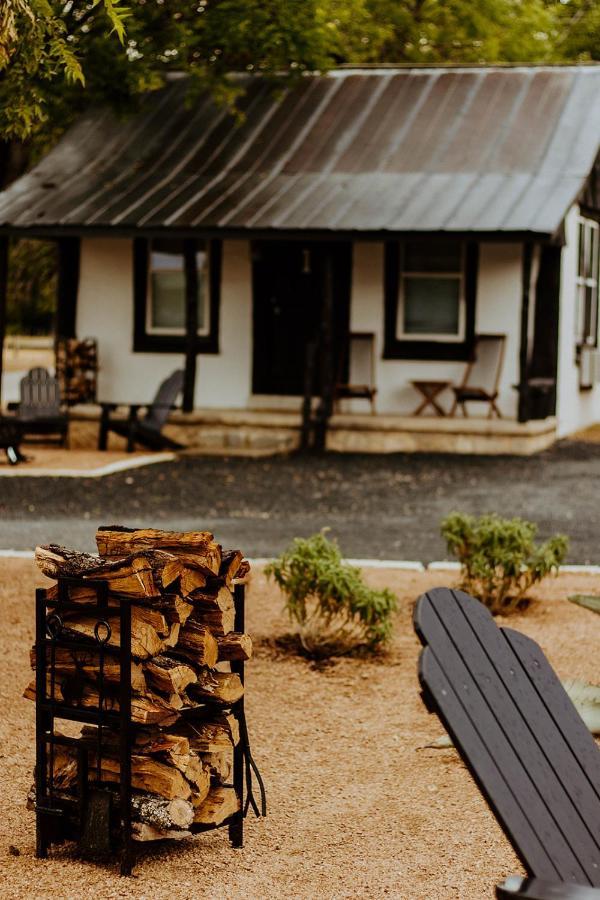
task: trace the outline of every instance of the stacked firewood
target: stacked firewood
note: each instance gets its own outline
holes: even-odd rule
[[[96,388],[98,365],[97,343],[95,339],[60,338],[56,344],[56,374],[59,380],[62,401],[70,405],[81,403],[94,403],[96,399]]]
[[[102,579],[108,583],[110,592],[129,599],[131,612],[131,717],[135,727],[132,768],[134,836],[139,840],[185,836],[191,824],[218,825],[240,808],[234,788],[225,786],[231,775],[233,749],[240,739],[237,719],[228,709],[243,696],[244,687],[238,674],[231,671],[231,661],[250,659],[253,647],[249,635],[235,632],[234,581],[245,577],[250,567],[239,551],[223,551],[209,532],[179,533],[108,526],[97,530],[98,557],[53,545],[36,548],[36,560],[42,572],[50,578]],[[61,611],[62,634],[89,641],[89,650],[54,648],[55,679],[46,686],[58,702],[97,709],[101,691],[105,710],[119,711],[119,656],[105,653],[100,667],[98,637],[112,647],[120,646],[119,617],[113,613],[102,617],[110,627],[98,626],[99,615],[83,608]],[[95,727],[83,727],[80,740],[88,742],[89,777],[107,782],[119,782],[119,737],[104,730],[100,760],[95,756],[98,744]],[[54,756],[55,790],[68,792],[74,788],[78,774],[74,749],[56,745]],[[96,602],[96,588],[84,584],[67,587],[70,604]],[[35,679],[25,691],[26,698],[35,699]],[[58,586],[48,588],[47,600],[58,598]],[[34,649],[30,656],[34,669],[36,661]]]

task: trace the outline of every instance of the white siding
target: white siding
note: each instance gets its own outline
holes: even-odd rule
[[[351,316],[351,329],[357,331],[373,331],[376,335],[376,379],[378,387],[377,411],[388,413],[410,414],[419,403],[419,396],[410,383],[411,380],[448,380],[456,384],[464,374],[465,363],[382,359],[384,320],[383,268],[384,252],[382,243],[357,243],[354,247],[354,262]],[[476,316],[476,330],[481,332],[503,333],[507,335],[506,351],[500,386],[499,406],[506,417],[516,416],[517,395],[512,387],[518,380],[521,286],[521,246],[516,244],[488,244],[481,245],[480,252]],[[453,397],[449,391],[440,396],[440,403],[448,408]],[[487,407],[471,405],[472,415],[487,415]],[[366,410],[368,404],[353,400],[352,411]]]
[[[77,316],[77,332],[80,337],[93,336],[98,339],[100,368],[98,383],[99,400],[110,402],[148,402],[153,396],[159,383],[176,368],[183,366],[183,354],[133,353],[133,257],[131,240],[94,238],[82,240],[80,279]],[[198,355],[196,401],[197,406],[239,408],[247,405],[250,392],[251,360],[251,269],[247,242],[225,241],[223,247],[223,270],[220,318],[220,354]]]
[[[578,207],[573,207],[565,219],[565,245],[562,252],[560,308],[559,329],[558,391],[557,403],[558,435],[563,436],[600,421],[600,385],[584,392],[579,389],[579,369],[575,361],[575,294],[578,242],[577,227]]]

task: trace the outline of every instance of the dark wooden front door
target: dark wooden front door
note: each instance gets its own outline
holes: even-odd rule
[[[256,242],[253,248],[253,393],[261,394],[300,396],[304,393],[306,354],[307,345],[319,336],[321,328],[327,258],[331,259],[334,301],[334,346],[338,347],[348,329],[351,264],[351,244],[324,244],[280,241]]]

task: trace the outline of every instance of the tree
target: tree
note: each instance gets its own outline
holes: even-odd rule
[[[232,102],[240,89],[230,77],[233,71],[261,72],[271,77],[283,73],[292,78],[307,70],[325,69],[341,59],[367,60],[391,33],[375,21],[364,0],[131,0],[129,7],[121,7],[120,0],[88,0],[87,4],[68,0],[4,0],[7,5],[0,14],[0,133],[5,138],[25,138],[37,130],[59,127],[90,102],[106,99],[121,109],[143,92],[160,86],[169,71],[183,71],[192,76],[192,86],[209,87],[222,99]]]

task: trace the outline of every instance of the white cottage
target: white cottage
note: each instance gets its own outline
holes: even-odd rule
[[[148,403],[163,377],[186,365],[185,414],[173,416],[192,443],[260,448],[295,446],[314,409],[330,448],[357,450],[442,450],[462,452],[533,452],[600,419],[600,354],[598,340],[600,70],[597,66],[538,66],[341,69],[324,76],[309,76],[279,91],[261,78],[247,78],[241,116],[233,118],[206,97],[187,104],[185,78],[146,98],[137,114],[124,122],[101,110],[86,115],[37,166],[0,196],[1,234],[56,238],[60,251],[57,333],[97,338],[100,362],[98,400],[122,403]],[[474,367],[470,383],[492,392],[497,377],[497,418],[486,402],[466,402],[467,417],[452,414],[454,391],[481,344],[480,335],[495,335],[504,355]],[[436,399],[417,415],[426,393]]]

